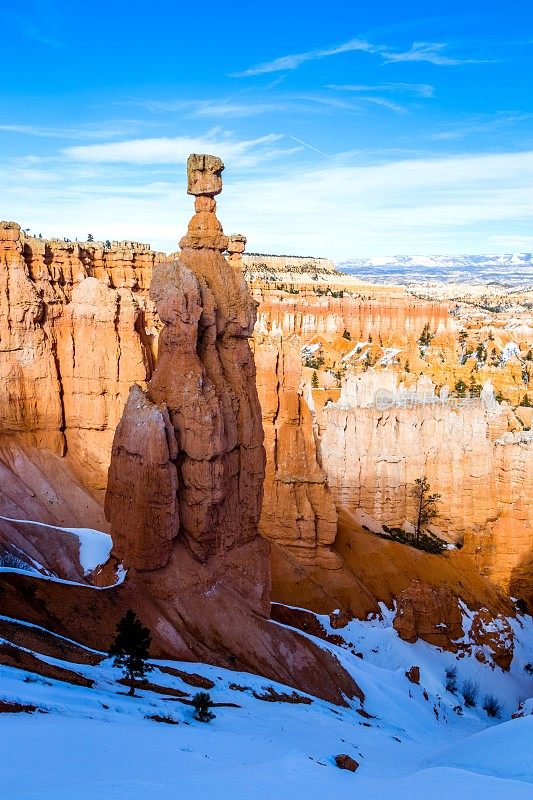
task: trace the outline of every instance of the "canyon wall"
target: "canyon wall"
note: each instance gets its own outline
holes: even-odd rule
[[[256,335],[254,345],[259,397],[262,410],[267,458],[265,481],[265,495],[261,520],[261,531],[265,537],[287,549],[305,564],[333,568],[340,566],[340,559],[330,550],[337,532],[337,513],[332,496],[328,489],[326,473],[318,464],[312,418],[301,389],[302,368],[301,361],[301,340],[296,336],[285,336],[262,333]]]
[[[434,523],[448,540],[464,542],[464,548],[475,560],[481,573],[515,595],[529,599],[531,594],[531,556],[533,516],[533,434],[526,432],[512,432],[517,420],[508,405],[497,403],[489,385],[483,390],[479,399],[438,396],[431,381],[421,378],[414,390],[400,392],[394,370],[370,370],[361,374],[348,376],[338,401],[324,407],[321,417],[320,455],[335,501],[353,513],[362,511],[379,522],[398,527],[415,522],[414,480],[425,474],[432,490],[441,494]]]
[[[176,260],[156,262],[151,275],[150,297],[162,326],[156,356],[136,328],[141,308],[130,288],[113,289],[92,274],[77,281],[58,330],[72,330],[73,319],[88,341],[72,344],[72,336],[56,337],[61,379],[70,398],[61,397],[66,413],[57,423],[67,448],[79,448],[78,437],[69,438],[69,430],[78,431],[82,413],[81,404],[87,400],[91,429],[108,431],[116,407],[105,404],[125,391],[121,379],[144,368],[145,388],[133,382],[114,435],[105,508],[113,540],[112,568],[119,560],[123,566],[112,585],[99,590],[76,583],[40,580],[26,573],[8,575],[2,590],[3,609],[13,616],[41,624],[43,617],[54,631],[104,650],[112,639],[114,624],[126,608],[134,608],[151,630],[153,656],[200,661],[257,673],[342,705],[365,696],[334,656],[299,634],[270,621],[270,567],[268,542],[258,533],[264,474],[263,434],[251,345],[256,309],[236,258],[231,264],[222,254],[230,244],[216,217],[214,196],[220,192],[223,163],[214,156],[192,155],[188,163],[188,191],[195,196],[195,210]],[[124,320],[133,348],[122,347],[112,355],[124,360],[124,369],[107,359],[97,331],[111,333],[110,321],[120,343],[122,297],[127,300]],[[115,292],[115,317],[108,315],[107,292]],[[92,319],[92,331],[84,331],[80,319]],[[84,363],[79,372],[65,370],[65,365]],[[97,437],[96,446],[105,451],[108,442]]]
[[[252,278],[253,294],[259,304],[254,343],[258,390],[262,408],[267,460],[261,533],[293,554],[301,563],[339,569],[334,547],[338,502],[390,524],[401,524],[411,516],[408,485],[426,467],[431,485],[445,497],[442,526],[465,539],[464,551],[471,553],[482,572],[519,595],[527,592],[531,543],[530,495],[531,445],[510,413],[490,424],[482,414],[471,409],[456,416],[441,409],[392,409],[385,413],[350,402],[336,406],[339,390],[311,391],[311,369],[302,366],[302,346],[320,340],[328,357],[345,366],[358,343],[367,343],[374,360],[380,347],[402,349],[397,358],[410,361],[412,382],[422,373],[430,374],[435,384],[449,380],[450,364],[457,360],[458,336],[463,324],[450,303],[416,299],[399,287],[374,287],[330,274],[327,285],[303,275],[297,289],[278,289]],[[105,488],[113,438],[133,383],[144,390],[153,375],[161,322],[148,292],[154,268],[168,258],[140,243],[46,241],[25,235],[15,223],[0,223],[0,428],[6,442],[5,474],[13,474],[17,441],[26,454],[39,447],[66,458],[78,481],[100,497]],[[7,493],[0,490],[0,513],[16,517],[16,507],[27,508],[41,520],[80,524],[70,502],[36,505],[18,481]],[[236,337],[249,323],[249,310],[240,308],[212,262],[196,275],[201,287],[206,280],[221,305],[216,318],[225,319]],[[198,212],[201,222],[190,234],[199,245],[205,236],[223,236],[206,205]],[[511,357],[502,373],[503,387],[520,384],[525,366]],[[233,270],[241,271],[244,236],[225,240]],[[244,370],[237,345],[232,351],[222,351],[224,375],[236,362]],[[433,336],[424,359],[419,354],[419,336],[426,325]],[[196,249],[184,247],[183,266],[199,270],[186,253]],[[200,324],[207,331],[207,305]],[[529,420],[527,407],[515,414]],[[227,395],[225,408],[235,402]]]
[[[144,383],[150,375],[159,324],[147,294],[153,268],[164,257],[144,244],[114,242],[110,249],[99,243],[81,244],[56,240],[46,241],[24,236],[16,223],[0,223],[0,406],[1,410],[0,428],[3,435],[15,434],[38,447],[45,447],[60,455],[68,452],[79,464],[84,481],[94,489],[105,489],[113,434],[121,415],[131,382]]]
[[[435,345],[454,346],[458,328],[457,322],[449,313],[449,303],[421,302],[406,293],[403,288],[370,286],[358,283],[348,283],[348,288],[338,290],[343,295],[338,297],[322,293],[319,285],[292,295],[280,290],[261,288],[256,288],[253,293],[259,304],[257,330],[285,334],[295,334],[304,338],[316,336],[331,340],[342,336],[345,330],[350,331],[352,342],[367,342],[370,338],[386,346],[401,346],[416,342],[426,323],[435,334]]]

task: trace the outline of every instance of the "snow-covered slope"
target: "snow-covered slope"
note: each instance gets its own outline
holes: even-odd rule
[[[392,626],[392,614],[383,608],[384,618],[351,623],[340,631],[349,645],[343,648],[315,639],[322,646],[334,651],[365,692],[364,705],[340,708],[301,694],[294,697],[291,689],[255,676],[213,666],[158,661],[149,675],[150,686],[131,699],[117,680],[120,676],[107,659],[96,665],[66,662],[40,654],[42,662],[71,669],[94,682],[92,687],[76,686],[9,667],[0,667],[0,701],[35,705],[42,713],[0,713],[0,735],[3,759],[1,795],[12,800],[138,800],[212,797],[226,799],[291,797],[320,800],[331,797],[371,797],[375,799],[415,800],[431,794],[432,800],[464,796],[519,800],[533,797],[533,774],[526,747],[533,737],[533,716],[509,719],[520,698],[532,693],[531,680],[524,669],[532,630],[531,617],[516,621],[517,654],[510,674],[474,660],[458,659],[424,643],[410,645],[400,640]],[[502,720],[490,720],[480,707],[465,710],[459,698],[444,689],[444,669],[455,664],[459,676],[476,680],[482,694],[492,692],[504,705]],[[207,724],[194,720],[189,702],[198,685],[198,673],[213,684],[209,690],[215,703],[216,718]],[[342,752],[354,757],[361,765],[355,774],[337,768],[333,758]],[[414,664],[420,668],[420,685],[410,682],[405,674]],[[319,618],[325,629],[330,625],[327,616]],[[169,667],[182,675],[165,672]]]
[[[337,268],[361,279],[379,283],[423,283],[429,281],[438,281],[446,283],[457,283],[473,281],[478,284],[499,284],[505,287],[527,288],[533,285],[533,253],[513,253],[496,255],[416,256],[389,256],[346,260],[337,264]]]

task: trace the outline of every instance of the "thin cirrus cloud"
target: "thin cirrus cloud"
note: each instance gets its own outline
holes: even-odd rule
[[[408,109],[405,107],[386,98],[380,97],[366,96],[364,99],[369,103],[385,108],[396,113],[403,114],[407,113]]]
[[[529,121],[533,118],[533,114],[529,113],[500,113],[488,117],[480,118],[467,122],[463,122],[451,124],[442,130],[428,135],[426,138],[438,141],[449,141],[486,133],[507,135],[511,127],[520,123]]]
[[[71,160],[93,164],[120,163],[143,165],[172,164],[185,163],[190,152],[215,152],[224,159],[238,160],[242,165],[251,166],[273,158],[292,154],[301,148],[284,148],[279,146],[280,140],[284,138],[282,134],[269,134],[255,139],[243,140],[232,139],[222,131],[216,129],[201,137],[178,136],[174,137],[157,137],[127,140],[103,144],[95,144],[69,147],[62,150],[62,154]]]
[[[219,208],[226,229],[245,230],[251,251],[315,253],[338,259],[377,254],[488,252],[497,246],[496,236],[506,242],[519,241],[525,250],[533,244],[530,226],[533,204],[530,188],[533,177],[533,151],[470,154],[461,156],[381,158],[374,163],[356,163],[345,155],[315,161],[290,159],[274,163],[272,171],[244,170],[241,158],[227,162],[228,173]],[[106,158],[86,163],[63,158],[53,164],[0,166],[2,198],[12,217],[45,234],[60,232],[66,236],[86,235],[86,220],[90,218],[92,234],[100,238],[140,239],[170,253],[192,212],[183,189],[185,169],[167,161],[155,165],[153,175],[148,181],[145,163],[138,154],[122,153],[121,157],[133,160],[116,162],[117,153],[107,153]],[[277,147],[273,141],[259,145],[236,141],[229,144],[249,150]]]
[[[408,50],[395,50],[388,46],[374,44],[364,39],[352,39],[342,44],[324,49],[314,49],[302,53],[283,56],[270,61],[249,68],[241,72],[232,73],[231,77],[249,77],[283,71],[294,70],[307,62],[341,54],[358,51],[379,56],[385,63],[406,62],[426,62],[440,66],[451,66],[475,63],[486,63],[488,59],[460,58],[451,56],[446,53],[447,44],[439,42],[414,42]]]
[[[299,112],[310,113],[328,109],[352,111],[361,111],[362,107],[351,101],[344,98],[332,96],[332,93],[308,91],[296,93],[292,92],[279,93],[274,101],[266,101],[253,95],[244,98],[240,97],[236,99],[230,97],[224,98],[187,100],[179,99],[163,101],[153,100],[134,100],[124,104],[140,107],[152,113],[160,115],[172,113],[179,111],[185,116],[192,118],[231,118],[246,118],[269,114],[294,111],[297,106]]]
[[[431,84],[419,83],[407,83],[397,82],[395,83],[385,83],[373,85],[363,84],[330,84],[325,87],[329,89],[339,91],[351,92],[360,94],[381,92],[385,93],[404,94],[430,98],[434,96],[434,88]]]
[[[297,54],[283,56],[268,62],[250,68],[242,72],[233,73],[231,77],[245,77],[271,73],[281,71],[297,69],[302,64],[306,62],[353,51],[373,52],[375,46],[363,39],[352,39],[340,45],[324,49],[316,49]]]
[[[47,139],[58,139],[87,141],[105,139],[131,134],[132,130],[138,129],[149,126],[151,122],[144,120],[114,120],[106,122],[102,121],[95,125],[91,124],[74,127],[51,127],[36,125],[27,125],[14,123],[0,124],[0,132]]]

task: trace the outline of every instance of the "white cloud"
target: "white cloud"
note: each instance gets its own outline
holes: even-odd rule
[[[96,123],[81,124],[74,127],[50,127],[38,125],[29,125],[14,123],[0,124],[0,132],[13,133],[41,138],[87,141],[109,139],[119,136],[129,135],[141,128],[151,127],[152,123],[146,120],[109,120]]]
[[[386,98],[378,97],[366,96],[364,99],[368,102],[388,109],[396,113],[400,113],[402,114],[407,112],[407,109],[405,107]]]
[[[355,51],[366,52],[381,57],[385,63],[402,62],[426,62],[441,66],[450,66],[473,63],[485,63],[489,60],[481,59],[452,57],[444,52],[447,46],[445,43],[421,42],[414,42],[408,50],[402,51],[397,51],[386,45],[377,45],[362,39],[352,39],[342,44],[323,49],[315,49],[297,54],[287,55],[249,68],[241,72],[234,73],[229,77],[249,77],[281,71],[294,70],[306,62]]]
[[[345,91],[357,93],[374,93],[378,92],[410,94],[422,97],[434,97],[434,88],[431,84],[407,83],[395,82],[397,83],[386,83],[374,85],[360,84],[329,84],[326,88],[338,91]]]
[[[426,62],[440,66],[450,66],[473,63],[487,63],[487,60],[483,60],[468,58],[457,58],[449,56],[444,53],[447,44],[443,43],[415,42],[408,51],[396,52],[388,48],[381,48],[380,51],[386,63],[399,62]]]
[[[287,155],[295,152],[294,148],[286,149],[272,146],[284,137],[280,134],[269,134],[252,140],[233,140],[218,129],[202,137],[179,136],[175,137],[159,137],[127,140],[111,143],[68,147],[61,152],[71,160],[96,164],[113,163],[121,163],[141,165],[168,164],[181,164],[186,162],[188,155],[192,152],[213,152],[225,159],[238,161],[249,166],[282,155]]]
[[[250,68],[242,72],[234,73],[231,77],[246,77],[270,73],[280,71],[297,69],[302,63],[344,53],[353,51],[374,52],[374,45],[362,39],[352,39],[342,44],[324,49],[316,49],[297,54],[283,56],[271,61]]]
[[[446,128],[430,135],[427,138],[438,141],[446,141],[458,139],[475,134],[490,132],[508,131],[511,126],[521,122],[529,121],[533,118],[533,114],[529,113],[497,113],[489,116],[470,118],[466,121],[449,124]]]
[[[308,166],[302,156],[270,162],[268,170],[248,166],[239,153],[226,158],[225,187],[219,202],[219,215],[227,232],[242,230],[248,237],[250,250],[324,255],[339,259],[375,254],[484,252],[512,250],[511,243],[521,243],[521,250],[531,238],[530,221],[533,214],[533,151],[440,157],[394,158],[382,163],[355,164],[345,156],[321,160],[319,166]],[[109,161],[84,162],[64,160],[53,163],[0,165],[0,218],[14,219],[42,234],[84,238],[90,230],[97,238],[128,238],[148,242],[168,252],[174,250],[192,212],[192,203],[185,193],[185,172],[183,164],[136,161],[128,164]]]

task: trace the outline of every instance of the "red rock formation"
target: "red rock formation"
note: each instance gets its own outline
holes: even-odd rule
[[[353,342],[367,342],[370,337],[384,346],[404,346],[409,343],[416,343],[426,323],[436,335],[433,341],[441,346],[454,346],[459,327],[449,312],[449,304],[416,300],[400,287],[382,287],[366,285],[345,286],[339,281],[337,289],[345,294],[340,297],[317,293],[317,289],[324,291],[317,283],[314,288],[304,288],[296,295],[262,286],[253,292],[260,305],[258,315],[258,327],[272,329],[286,335],[295,334],[305,339],[311,336],[321,336],[331,341],[349,331]]]
[[[487,608],[482,608],[473,615],[469,638],[472,643],[475,655],[480,661],[486,661],[488,652],[492,661],[504,670],[509,670],[514,654],[514,634],[508,620],[501,614],[494,616]]]
[[[301,345],[298,337],[284,337],[266,333],[255,336],[255,358],[258,369],[258,390],[263,416],[267,454],[267,465],[265,481],[265,498],[261,520],[262,534],[291,552],[301,563],[329,568],[340,568],[340,560],[331,550],[330,546],[335,540],[337,529],[337,512],[326,482],[326,475],[318,462],[311,413],[302,393],[301,382]]]
[[[4,434],[18,433],[33,446],[46,447],[58,453],[63,453],[61,392],[56,362],[42,323],[45,312],[45,305],[30,275],[24,259],[19,225],[15,223],[0,223],[0,386],[1,429]]]
[[[144,245],[114,242],[110,249],[100,243],[81,244],[55,240],[47,241],[25,236],[16,223],[0,223],[0,404],[3,409],[0,427],[3,434],[17,433],[18,439],[60,454],[68,451],[84,482],[91,488],[101,489],[105,487],[113,435],[132,381],[144,382],[150,375],[157,326],[147,292],[153,267],[162,257]]]
[[[113,536],[124,539],[126,563],[141,569],[162,567],[168,562],[172,541],[180,532],[194,556],[203,562],[210,555],[257,539],[264,470],[264,455],[253,359],[247,339],[253,332],[255,309],[242,276],[233,271],[221,254],[227,243],[214,212],[215,205],[211,195],[219,192],[220,177],[207,159],[204,172],[213,179],[201,178],[199,167],[189,167],[191,186],[203,186],[187,236],[182,241],[183,250],[176,264],[161,264],[154,270],[150,295],[165,326],[161,334],[156,366],[145,396],[134,386],[116,435],[110,469],[106,508]],[[128,506],[123,501],[130,495],[133,481],[135,501]],[[153,553],[147,563],[146,551]]]
[[[456,640],[463,638],[462,616],[456,596],[444,587],[439,589],[433,588],[424,583],[413,581],[411,585],[398,596],[397,603],[397,612],[393,624],[400,637],[409,642],[416,642],[419,637],[431,644],[455,652],[459,649]]]
[[[255,290],[261,302],[256,330],[259,392],[264,413],[268,462],[262,531],[308,564],[336,564],[329,552],[335,533],[335,511],[328,484],[336,501],[364,510],[390,524],[401,524],[409,513],[408,488],[412,475],[428,462],[430,483],[445,497],[446,527],[465,538],[465,549],[473,556],[481,572],[515,595],[532,603],[531,572],[531,443],[520,438],[495,446],[485,441],[480,420],[454,419],[451,439],[440,432],[451,420],[402,410],[387,415],[390,425],[378,423],[369,410],[322,409],[324,391],[302,393],[296,334],[305,342],[318,333],[337,351],[339,341],[349,350],[357,339],[407,348],[412,369],[430,368],[417,355],[417,339],[426,322],[436,334],[431,349],[435,356],[431,371],[455,349],[458,325],[446,304],[416,300],[400,288],[363,286],[347,289],[342,297],[319,295],[308,287],[296,295],[265,287],[264,283]],[[21,442],[69,455],[70,465],[90,490],[104,489],[113,436],[133,382],[144,388],[151,375],[161,325],[147,292],[154,266],[165,258],[139,243],[75,243],[26,237],[14,222],[0,225],[0,399],[2,431]],[[233,273],[226,297],[212,267],[205,264],[211,287],[232,326],[245,330],[250,322],[250,309],[234,300],[242,289],[242,252],[245,237],[224,237],[210,210],[214,199],[205,195],[191,224],[190,241],[199,243],[206,232],[227,248]],[[236,357],[223,357],[228,347],[220,347],[221,358],[229,370]],[[351,331],[352,343],[342,339],[343,330]],[[185,247],[183,259],[196,252],[194,247]],[[444,379],[446,363],[441,366],[436,380]],[[409,465],[403,477],[397,473],[404,462]],[[522,382],[520,364],[514,370]],[[519,342],[524,353],[528,342]]]
[[[292,632],[269,623],[270,590],[268,545],[258,532],[264,472],[261,415],[255,384],[255,368],[248,340],[253,331],[256,310],[241,272],[231,267],[221,254],[228,242],[215,215],[214,195],[220,191],[222,163],[212,156],[192,156],[189,162],[189,192],[197,194],[193,216],[177,262],[159,264],[154,270],[150,294],[164,327],[160,337],[156,365],[145,392],[133,386],[113,443],[106,507],[117,554],[130,569],[124,592],[133,592],[154,632],[155,647],[176,657],[194,657],[219,662],[228,656],[249,668],[284,681],[290,669],[290,683],[338,701],[342,693],[361,696],[360,691],[329,655]]]
[[[463,616],[456,594],[445,586],[436,588],[414,580],[399,596],[397,602],[397,611],[393,624],[400,637],[409,642],[415,642],[419,638],[451,652],[472,655],[482,662],[490,661],[507,671],[510,667],[514,652],[514,635],[508,620],[504,615],[492,613],[486,608],[482,608],[472,615],[470,627],[466,623],[463,629]]]

